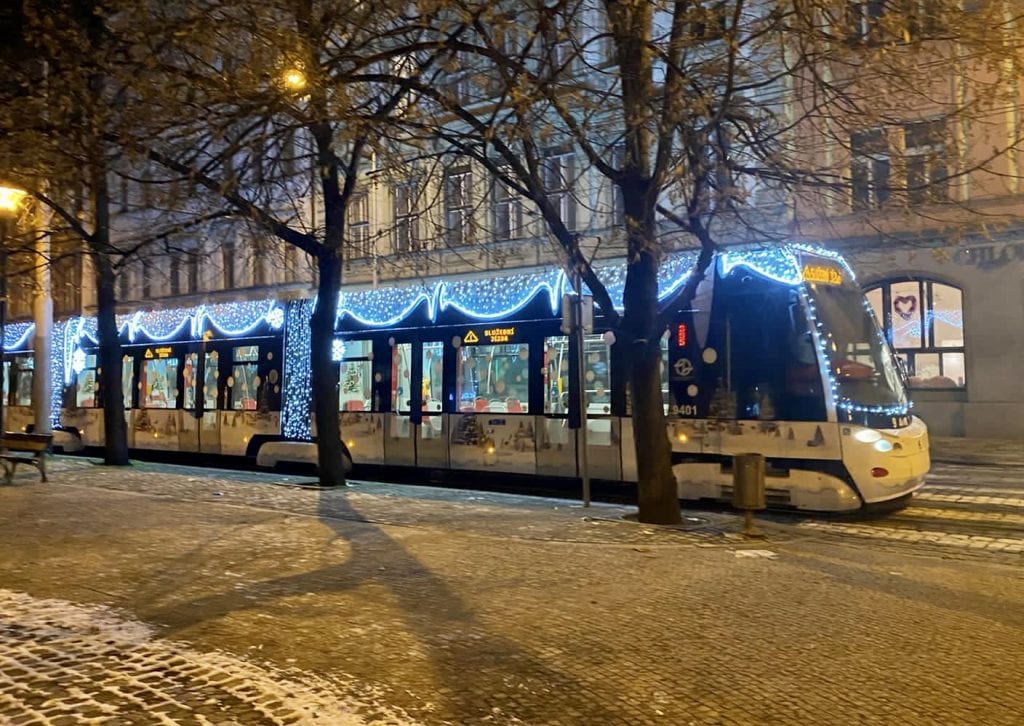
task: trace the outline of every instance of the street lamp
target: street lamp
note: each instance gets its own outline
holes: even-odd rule
[[[5,430],[4,419],[8,380],[3,362],[7,301],[7,242],[11,232],[16,223],[21,204],[27,194],[24,190],[14,187],[0,185],[0,435]]]
[[[305,75],[301,68],[293,68],[286,69],[282,75],[282,80],[285,88],[291,91],[304,91],[307,85],[307,80]]]

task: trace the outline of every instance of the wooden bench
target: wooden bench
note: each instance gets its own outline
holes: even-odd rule
[[[40,473],[42,482],[48,482],[45,466],[45,454],[50,449],[53,438],[52,434],[40,434],[5,432],[0,437],[0,460],[5,470],[5,483],[11,483],[17,466],[21,464],[27,464],[36,468]]]

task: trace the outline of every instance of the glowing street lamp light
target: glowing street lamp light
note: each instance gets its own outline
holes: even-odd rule
[[[16,217],[20,209],[21,204],[28,193],[21,189],[0,185],[0,215],[9,218]]]
[[[301,91],[305,89],[307,85],[307,80],[306,76],[300,68],[290,68],[284,71],[282,79],[285,86],[288,90],[295,91]]]

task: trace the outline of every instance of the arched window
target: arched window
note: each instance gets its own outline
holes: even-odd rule
[[[966,382],[962,290],[956,287],[928,279],[902,279],[883,282],[867,289],[866,294],[896,353],[906,364],[910,386],[916,388],[963,388]]]

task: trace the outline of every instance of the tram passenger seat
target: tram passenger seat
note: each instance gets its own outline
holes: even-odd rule
[[[506,401],[506,409],[508,413],[522,413],[523,411],[521,401],[518,399],[509,397]]]
[[[345,408],[346,411],[361,411],[365,410],[364,401],[354,399],[346,401]]]
[[[475,412],[485,412],[489,410],[489,404],[488,400],[482,397],[478,397],[475,401]]]

